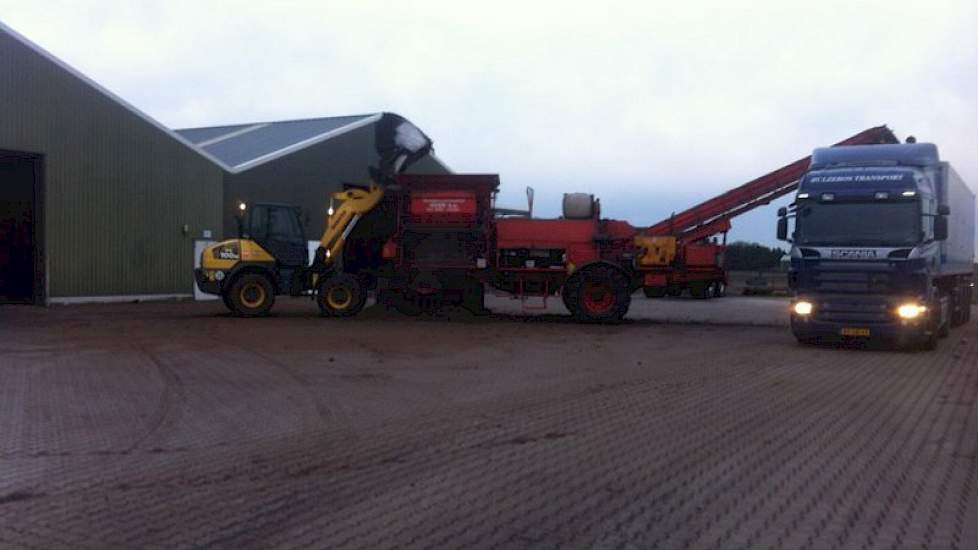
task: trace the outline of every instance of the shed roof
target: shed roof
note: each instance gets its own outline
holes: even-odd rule
[[[0,32],[8,35],[16,41],[62,70],[117,104],[121,108],[126,110],[198,154],[226,169],[228,168],[221,160],[196,147],[192,143],[177,132],[173,131],[121,98],[43,48],[0,21]]]
[[[380,113],[370,114],[230,125],[211,127],[180,129],[175,132],[202,150],[219,159],[232,172],[240,172],[265,163],[285,155],[378,121],[381,117]]]

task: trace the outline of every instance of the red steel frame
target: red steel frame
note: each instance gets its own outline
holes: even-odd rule
[[[720,264],[710,268],[688,268],[683,261],[687,247],[696,242],[727,231],[731,228],[730,219],[766,204],[797,189],[798,182],[809,166],[811,157],[807,156],[760,177],[663,220],[645,229],[642,234],[650,236],[672,236],[677,238],[677,264],[675,268],[671,267],[652,269],[645,280],[659,284],[682,283],[692,280],[708,278],[716,279],[725,277]],[[857,145],[899,143],[894,134],[885,125],[865,130],[834,145]],[[718,252],[722,252],[722,247],[718,247]]]
[[[475,266],[448,261],[435,265],[425,265],[424,269],[463,270],[487,282],[500,275],[512,274],[517,296],[525,301],[525,285],[531,277],[543,282],[545,305],[546,296],[559,291],[572,270],[528,267],[502,267],[499,255],[503,249],[564,249],[567,264],[579,269],[593,262],[612,263],[631,273],[637,285],[652,286],[684,285],[698,281],[705,282],[725,280],[725,274],[718,260],[725,246],[704,241],[714,235],[728,232],[732,218],[793,191],[810,163],[810,157],[805,157],[754,180],[699,204],[643,230],[634,228],[624,221],[600,219],[598,212],[589,220],[548,220],[517,218],[494,219],[491,213],[498,182],[498,175],[399,176],[398,182],[404,190],[451,191],[461,187],[475,192],[478,198],[478,220],[471,223],[449,223],[433,221],[418,228],[421,232],[451,230],[474,231],[476,223],[480,226],[478,232],[485,251],[486,269],[474,269]],[[634,237],[639,234],[650,236],[671,236],[677,238],[677,257],[672,266],[650,268],[634,265],[633,260],[641,251],[635,248]],[[394,262],[399,271],[410,268],[400,247],[406,225],[407,194],[402,192],[397,198],[397,231],[392,240],[399,248]],[[896,143],[896,138],[886,126],[866,130],[836,144],[841,145]],[[695,264],[688,264],[692,251],[700,260]]]
[[[672,216],[649,227],[643,233],[647,235],[670,235],[680,237],[687,241],[693,241],[721,232],[709,226],[714,223],[729,223],[729,219],[770,202],[796,189],[798,181],[808,168],[811,158],[807,156],[767,174]],[[893,133],[885,126],[879,126],[864,131],[834,145],[856,145],[894,143],[898,142]]]

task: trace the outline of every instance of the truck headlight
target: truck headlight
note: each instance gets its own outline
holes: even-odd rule
[[[802,316],[806,316],[811,314],[813,310],[813,303],[806,301],[797,301],[793,306],[793,310],[795,314]]]
[[[915,319],[925,312],[926,312],[926,307],[915,303],[908,303],[899,306],[897,309],[898,316],[903,319]]]

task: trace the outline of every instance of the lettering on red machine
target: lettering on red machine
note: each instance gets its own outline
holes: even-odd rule
[[[414,221],[422,223],[467,223],[475,220],[477,211],[477,203],[474,193],[466,191],[432,191],[412,193],[410,201],[410,214]]]

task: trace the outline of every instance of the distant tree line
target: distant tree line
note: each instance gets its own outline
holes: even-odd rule
[[[772,248],[756,243],[737,241],[727,245],[724,259],[725,269],[735,271],[760,271],[776,269],[780,266],[780,261],[786,252],[780,248]]]

